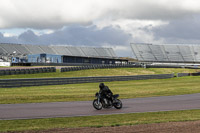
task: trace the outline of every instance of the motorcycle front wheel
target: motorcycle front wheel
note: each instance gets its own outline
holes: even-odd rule
[[[93,107],[98,110],[101,110],[102,108],[102,103],[100,101],[98,105],[98,100],[96,98],[93,102]]]
[[[117,98],[115,104],[114,102],[114,107],[117,109],[121,109],[122,107],[122,102],[118,99]]]

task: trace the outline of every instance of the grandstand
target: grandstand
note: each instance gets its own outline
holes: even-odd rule
[[[200,45],[194,44],[151,44],[131,43],[131,47],[134,54],[138,61],[147,62],[160,62],[177,63],[200,63]]]
[[[50,63],[53,59],[53,58],[57,58],[57,63],[87,63],[108,64],[115,64],[115,62],[119,62],[119,61],[123,62],[127,62],[127,60],[119,59],[116,55],[112,48],[107,48],[87,47],[76,47],[64,45],[38,45],[18,44],[14,44],[0,43],[0,57],[2,60],[11,62],[13,58],[18,59],[18,58],[22,59],[26,59],[29,62],[34,62],[40,63],[38,62],[46,63],[48,57],[48,63]],[[41,57],[46,59],[40,59]],[[54,60],[53,64],[54,62],[55,64],[55,59]],[[32,59],[27,59],[30,58]],[[16,59],[15,62],[16,64]]]

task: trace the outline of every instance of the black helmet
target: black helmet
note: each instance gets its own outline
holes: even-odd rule
[[[99,86],[100,89],[103,89],[105,85],[103,84],[105,83],[100,83]]]

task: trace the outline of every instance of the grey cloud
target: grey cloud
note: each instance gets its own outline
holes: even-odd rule
[[[165,42],[176,43],[174,42],[181,43],[187,43],[198,42],[200,43],[200,26],[199,22],[200,20],[200,16],[194,16],[194,17],[182,19],[170,21],[171,22],[167,25],[162,26],[154,28],[152,31],[153,32],[155,37],[158,38],[163,38],[167,41]],[[198,39],[199,41],[197,41]]]
[[[121,10],[115,10],[115,12],[111,12],[110,14],[116,14],[112,16],[115,16],[117,19],[120,15],[120,18],[136,19],[143,20],[170,20],[175,19],[194,14],[194,12],[192,11],[187,11],[179,7],[175,8],[170,8],[170,6],[163,4],[159,4],[159,1],[158,4],[153,2],[151,3],[142,1],[138,1],[137,3],[132,2],[128,7],[120,11]]]
[[[18,36],[18,41],[22,43],[31,44],[39,43],[40,41],[39,36],[35,35],[35,33],[33,31],[29,30],[23,33]]]
[[[18,41],[17,37],[4,37],[2,33],[0,33],[0,43],[14,43],[12,42],[18,43]]]
[[[0,10],[1,8],[0,17],[0,28],[23,28],[46,29],[58,29],[66,25],[73,24],[92,25],[95,21],[107,18],[110,19],[132,19],[155,20],[170,20],[174,19],[181,18],[195,14],[200,14],[200,1],[182,0],[149,0],[111,0],[106,1],[96,0],[86,0],[82,1],[78,0],[33,0],[13,0],[5,1],[0,1]]]
[[[17,37],[3,37],[2,33],[1,35],[0,33],[0,42],[5,43],[3,42],[8,42],[17,43],[15,42],[26,44],[60,44],[77,45],[96,46],[100,46],[104,44],[115,45],[125,45],[129,44],[129,40],[131,39],[131,36],[122,31],[122,30],[110,27],[106,27],[102,29],[99,29],[95,26],[85,27],[74,25],[76,26],[69,26],[61,30],[58,30],[53,33],[49,34],[44,34],[40,36],[36,35],[33,31],[29,30],[23,33]]]

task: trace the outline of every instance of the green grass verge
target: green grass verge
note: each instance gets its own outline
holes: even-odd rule
[[[85,101],[94,99],[94,94],[99,90],[98,87],[99,83],[86,83],[82,84],[74,84],[60,85],[31,87],[11,88],[0,88],[0,104],[13,103],[29,103],[46,102],[50,102],[73,101]],[[120,98],[127,98],[146,97],[159,96],[180,95],[185,94],[200,93],[199,84],[200,86],[199,80],[200,82],[200,76],[192,77],[186,77],[166,79],[161,79],[141,80],[127,81],[105,82],[109,87],[115,94],[120,94]]]
[[[187,121],[191,121],[200,120],[200,110],[187,110],[183,111],[174,111],[156,112],[140,113],[122,114],[112,115],[92,116],[77,117],[61,118],[56,118],[40,119],[20,120],[1,120],[0,123],[0,132],[5,131],[3,132],[9,131],[13,131],[34,130],[41,130],[57,128],[66,128],[87,127],[97,127],[112,126],[133,125],[140,124],[159,123],[168,122]]]
[[[161,74],[178,73],[188,73],[199,72],[200,70],[196,69],[192,69],[176,68],[146,68],[148,69],[142,68],[113,68],[111,69],[95,69],[85,70],[66,72],[59,72],[59,70],[53,73],[48,73],[30,74],[12,75],[10,75],[0,76],[0,79],[17,78],[47,78],[64,77],[80,77],[97,76],[121,76],[136,75],[140,75],[157,74]]]

